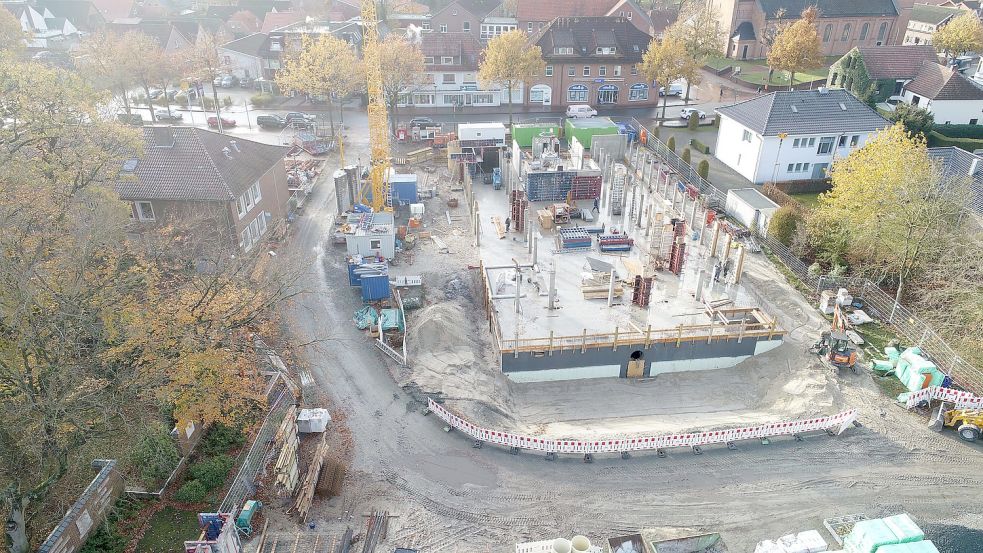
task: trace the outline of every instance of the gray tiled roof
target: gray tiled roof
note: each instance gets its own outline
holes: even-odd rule
[[[938,161],[946,179],[952,179],[966,177],[970,177],[970,186],[972,194],[969,200],[971,210],[983,215],[983,157],[978,156],[957,147],[947,147],[929,148],[928,152],[930,156]]]
[[[859,47],[859,51],[868,74],[873,79],[911,79],[917,74],[923,62],[935,62],[939,59],[933,45],[889,45],[873,47]]]
[[[807,7],[816,6],[821,18],[876,16],[893,16],[899,14],[892,0],[757,0],[768,19],[774,19],[776,14],[780,10],[784,10],[785,18],[797,18]]]
[[[774,136],[783,132],[791,134],[810,134],[852,132],[866,132],[884,128],[891,123],[845,90],[839,89],[829,89],[823,94],[818,90],[796,91],[778,91],[717,109],[717,112],[764,136]]]
[[[158,200],[231,201],[239,196],[277,163],[281,163],[289,148],[264,144],[193,127],[177,127],[149,126],[144,128],[144,152],[132,174],[124,174],[115,187],[122,200]],[[240,151],[236,152],[231,143],[233,139]],[[228,147],[231,158],[222,151]]]
[[[268,35],[264,33],[254,33],[226,43],[220,46],[220,48],[256,57],[262,53],[268,40]]]
[[[731,38],[735,38],[742,41],[755,40],[756,38],[754,28],[752,23],[747,21],[739,24],[736,28]]]
[[[920,3],[915,3],[911,11],[910,21],[922,22],[937,25],[952,17],[957,17],[965,13],[971,13],[960,9]]]

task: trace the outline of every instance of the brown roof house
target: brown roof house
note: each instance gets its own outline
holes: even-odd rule
[[[916,76],[924,63],[933,63],[938,61],[937,53],[931,45],[893,45],[876,47],[858,47],[851,50],[831,66],[827,80],[827,86],[846,89],[862,101],[869,103],[879,103],[893,98],[899,100],[904,84]]]
[[[904,85],[902,100],[906,103],[924,108],[932,113],[936,124],[978,124],[983,116],[983,88],[957,71],[955,68],[933,62],[923,64],[913,79]]]
[[[217,221],[219,233],[243,251],[249,251],[284,220],[287,214],[289,195],[284,160],[288,148],[264,144],[192,127],[162,126],[144,127],[144,149],[142,157],[125,162],[122,175],[115,188],[120,198],[131,204],[133,220],[140,224],[154,224],[172,220],[193,217]]]

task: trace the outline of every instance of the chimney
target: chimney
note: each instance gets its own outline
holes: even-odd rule
[[[241,152],[236,140],[230,140],[230,144],[232,148],[235,152]]]
[[[968,174],[968,176],[972,177],[976,175],[979,170],[979,166],[980,164],[981,158],[977,156],[974,156]]]
[[[172,128],[169,126],[155,126],[151,128],[151,132],[154,138],[154,147],[159,148],[173,148],[175,145],[175,139]]]

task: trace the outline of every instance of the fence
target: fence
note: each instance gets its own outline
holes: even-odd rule
[[[906,405],[909,409],[917,405],[927,399],[935,399],[953,403],[957,409],[978,409],[983,408],[983,397],[978,397],[969,393],[947,388],[932,386],[912,393],[907,398]]]
[[[255,491],[254,483],[257,475],[265,464],[266,458],[272,446],[272,439],[292,403],[293,396],[285,385],[271,392],[274,399],[270,402],[270,409],[259,430],[250,448],[244,454],[239,472],[216,512],[236,514],[247,497]]]
[[[966,361],[935,331],[906,307],[878,287],[874,282],[862,277],[839,277],[812,275],[803,261],[793,254],[787,246],[771,238],[760,238],[761,242],[798,278],[818,295],[822,290],[842,288],[847,288],[863,300],[868,314],[891,326],[910,342],[922,348],[951,379],[953,383],[978,395],[983,395],[983,371]],[[708,208],[722,209],[726,202],[726,194],[698,175],[693,167],[682,160],[648,129],[633,117],[631,122],[639,129],[645,129],[647,134],[647,147],[678,173],[679,178],[698,188]]]
[[[858,412],[854,409],[829,416],[805,420],[779,422],[757,426],[705,432],[616,438],[598,438],[587,440],[568,439],[552,440],[481,428],[450,412],[432,399],[428,399],[428,408],[450,426],[459,430],[477,441],[513,448],[552,453],[583,454],[604,453],[623,453],[635,451],[658,450],[675,447],[697,447],[715,444],[727,444],[741,440],[766,438],[825,430],[840,434],[856,420]]]

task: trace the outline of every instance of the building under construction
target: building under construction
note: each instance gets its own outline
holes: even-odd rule
[[[595,136],[590,152],[573,139],[568,148],[548,132],[533,139],[529,149],[513,143],[502,163],[504,185],[502,189],[471,183],[486,313],[504,372],[515,382],[607,377],[650,377],[661,373],[726,368],[781,345],[784,331],[761,309],[741,283],[745,247],[737,242],[741,231],[714,219],[716,214],[699,204],[698,195],[678,181],[672,171],[627,142],[625,135]]]

